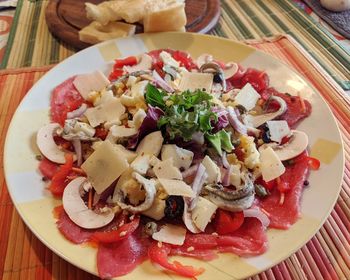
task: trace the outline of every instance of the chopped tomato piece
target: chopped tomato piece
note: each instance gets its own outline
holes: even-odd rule
[[[276,180],[272,180],[267,182],[261,177],[260,176],[257,180],[256,178],[256,183],[261,185],[266,189],[270,191],[271,190],[275,188],[276,186]]]
[[[243,76],[241,82],[241,87],[242,87],[248,83],[249,83],[254,87],[257,92],[261,92],[269,87],[269,78],[266,72],[251,68],[248,68],[246,72]]]
[[[137,62],[138,62],[136,57],[135,56],[131,56],[129,57],[128,57],[124,59],[116,59],[113,67],[115,68],[113,69],[120,69],[124,66],[131,66],[137,64]]]
[[[313,170],[318,170],[320,167],[320,161],[318,159],[311,157],[307,157],[309,167]]]
[[[115,81],[116,80],[124,74],[124,70],[120,69],[114,69],[109,75],[108,79],[111,81]]]
[[[152,242],[152,243],[148,250],[148,255],[151,261],[163,267],[164,268],[174,272],[179,275],[186,277],[193,278],[203,273],[205,269],[201,268],[197,269],[191,266],[186,266],[177,261],[175,261],[172,263],[169,262],[168,257],[171,251],[171,249],[170,245],[163,243],[163,244],[156,242]]]
[[[185,52],[179,51],[175,51],[172,53],[172,57],[181,64],[179,65],[183,67],[184,67],[188,70],[197,69],[197,65],[195,64],[190,56],[190,55]]]
[[[216,214],[214,223],[216,232],[220,234],[228,234],[233,232],[240,228],[244,221],[244,215],[242,211],[238,212],[230,212],[220,209],[219,209]]]
[[[98,126],[100,127],[96,127],[95,132],[95,133],[94,137],[101,138],[102,140],[106,140],[105,139],[107,136],[108,132],[109,131],[102,126]]]
[[[40,171],[43,176],[49,179],[52,179],[55,174],[57,173],[59,167],[58,164],[55,163],[51,161],[44,157],[43,158],[40,162],[39,167],[39,169]]]
[[[277,178],[276,181],[277,185],[277,189],[282,193],[284,193],[290,190],[290,186],[289,182],[285,179],[283,178],[283,174],[282,176]]]
[[[129,236],[138,228],[140,220],[139,216],[135,216],[133,220],[128,223],[126,223],[121,226],[117,229],[109,231],[101,232],[96,232],[92,235],[91,239],[98,242],[105,243],[113,243],[123,239]]]
[[[66,163],[60,166],[57,172],[52,178],[52,180],[49,186],[49,188],[52,194],[56,196],[62,196],[65,188],[68,183],[67,178],[67,177],[71,171],[73,166],[73,155],[69,153],[65,154]]]

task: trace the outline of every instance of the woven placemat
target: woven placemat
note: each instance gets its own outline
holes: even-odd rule
[[[350,54],[331,34],[295,5],[292,0],[276,0],[272,1],[254,0],[222,0],[222,16],[216,28],[210,34],[237,40],[257,39],[283,33],[292,35],[313,58],[317,60],[327,73],[345,89],[350,89]],[[0,68],[14,68],[28,66],[40,66],[58,62],[73,54],[75,50],[57,40],[49,33],[45,20],[45,9],[49,0],[38,0],[34,1],[24,0],[19,0],[13,25],[9,38],[7,50]]]
[[[338,32],[348,39],[350,39],[350,9],[342,12],[333,12],[322,7],[319,0],[304,0],[313,10],[313,12],[317,14]]]
[[[322,95],[330,106],[338,122],[344,142],[346,159],[345,173],[341,191],[336,205],[330,216],[317,234],[302,248],[286,260],[274,267],[250,279],[252,280],[281,279],[303,280],[314,279],[350,279],[350,235],[348,230],[350,226],[350,131],[349,123],[350,115],[350,102],[344,92],[318,64],[295,40],[288,36],[280,36],[276,38],[259,41],[255,40],[246,42],[255,47],[273,55],[287,63],[313,84]],[[1,161],[0,168],[0,278],[5,279],[85,279],[97,279],[97,278],[71,265],[53,253],[38,240],[23,223],[14,208],[5,185],[3,169],[3,164]],[[5,135],[11,118],[20,101],[33,84],[48,71],[51,67],[38,67],[13,70],[0,70],[0,140],[0,155],[2,161]]]

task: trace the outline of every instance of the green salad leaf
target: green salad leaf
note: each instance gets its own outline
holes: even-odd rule
[[[161,91],[159,91],[156,87],[149,83],[146,87],[145,98],[147,103],[155,107],[159,107],[160,109],[164,110],[166,106],[165,104],[165,100],[164,99],[167,95],[165,92]]]
[[[214,134],[207,133],[205,134],[205,138],[214,148],[219,155],[222,156],[222,150],[224,150],[229,153],[230,151],[231,153],[234,148],[231,141],[231,133],[226,131],[223,129],[218,132]]]

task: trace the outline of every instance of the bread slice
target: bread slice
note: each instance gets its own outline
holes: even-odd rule
[[[108,22],[122,20],[122,17],[121,17],[119,12],[121,8],[124,4],[128,2],[127,0],[116,0],[112,1],[106,1],[101,3],[97,5],[90,3],[85,3],[86,14],[87,18],[100,23],[105,26]]]
[[[185,10],[185,4],[183,0],[165,0],[161,1],[151,0],[147,5],[147,9],[143,20],[144,30],[146,32],[176,31],[183,30],[186,24],[187,20]]]
[[[95,44],[106,40],[133,35],[135,34],[136,27],[137,26],[121,22],[109,22],[108,24],[104,25],[97,21],[93,21],[93,22],[79,31],[79,39],[84,42],[92,44]]]

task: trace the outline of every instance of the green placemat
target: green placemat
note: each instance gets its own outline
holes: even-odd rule
[[[283,33],[289,34],[296,39],[344,89],[350,90],[350,53],[326,30],[300,9],[290,0],[222,0],[222,14],[219,24],[210,34],[237,40],[256,39]],[[30,1],[26,0],[19,0],[5,55],[0,68],[14,68],[26,66],[40,66],[58,62],[73,54],[75,50],[57,40],[49,33],[45,21],[45,9],[49,0]]]

